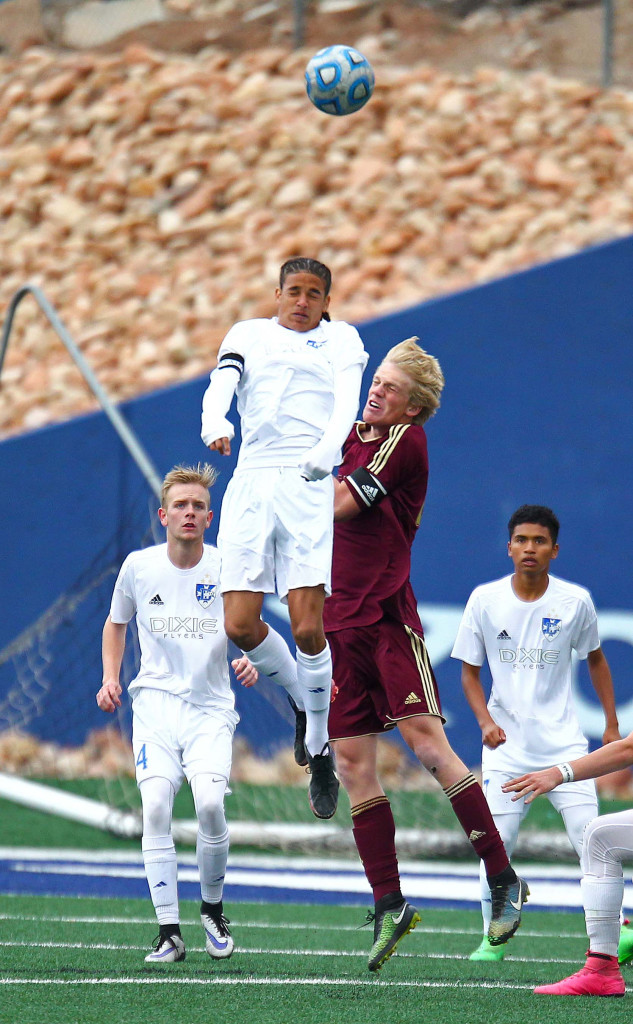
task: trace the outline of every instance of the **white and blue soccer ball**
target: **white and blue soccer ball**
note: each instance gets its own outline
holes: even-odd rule
[[[347,115],[361,109],[371,97],[374,88],[375,78],[371,63],[357,50],[347,45],[333,45],[318,51],[307,64],[305,75],[308,97],[315,107],[325,113],[337,116]]]

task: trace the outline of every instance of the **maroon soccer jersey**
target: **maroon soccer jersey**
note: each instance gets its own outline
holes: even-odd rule
[[[335,523],[332,574],[332,595],[325,601],[324,620],[326,632],[375,623],[387,615],[413,628],[421,630],[415,597],[409,580],[411,548],[420,519],[427,489],[428,465],[426,436],[422,425],[395,424],[380,439],[364,440],[363,425],[356,422],[345,443],[338,478],[346,483],[362,512],[354,519]],[[387,492],[380,504],[367,507],[358,489],[345,479],[360,467],[365,467]]]

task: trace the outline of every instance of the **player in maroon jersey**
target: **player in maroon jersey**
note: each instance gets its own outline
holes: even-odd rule
[[[332,595],[325,603],[325,627],[332,651],[337,695],[331,706],[329,724],[340,778],[350,797],[354,839],[374,895],[374,938],[368,969],[377,971],[393,952],[398,942],[420,921],[418,911],[402,897],[394,838],[395,828],[391,807],[377,775],[377,736],[397,726],[411,750],[442,787],[477,855],[483,859],[492,894],[493,914],[488,936],[493,946],[505,943],[517,929],[529,888],[513,871],[479,783],[452,749],[444,732],[440,701],[410,580],[411,548],[424,506],[428,474],[427,443],[423,424],[437,410],[444,380],[438,361],[420,348],[412,337],[391,349],[373,377],[361,422],[355,424],[346,441],[336,483]]]

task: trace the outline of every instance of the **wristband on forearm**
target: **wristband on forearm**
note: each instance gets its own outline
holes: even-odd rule
[[[574,772],[569,762],[564,762],[566,763],[561,763],[556,766],[562,775],[562,779],[563,783],[569,783],[574,781]]]

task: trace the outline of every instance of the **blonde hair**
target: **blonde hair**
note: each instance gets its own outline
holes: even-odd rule
[[[410,400],[412,405],[420,406],[420,412],[413,418],[412,423],[423,424],[436,412],[440,405],[440,396],[445,383],[444,377],[438,360],[416,344],[419,339],[415,335],[401,342],[389,350],[384,358],[383,362],[390,362],[399,367],[411,380]]]
[[[195,466],[177,465],[168,472],[163,481],[161,491],[161,508],[167,508],[168,494],[171,487],[177,484],[199,484],[208,491],[217,478],[218,472],[208,463],[199,463]]]

